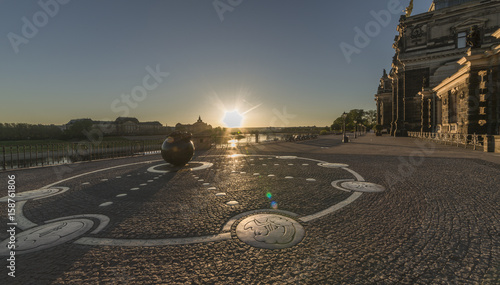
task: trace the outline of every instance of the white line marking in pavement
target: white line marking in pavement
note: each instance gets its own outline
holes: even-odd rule
[[[24,230],[37,226],[37,225],[26,218],[23,213],[23,208],[25,204],[28,201],[19,201],[18,203],[17,201],[15,208],[16,214],[15,219],[16,217],[17,226],[19,229]]]
[[[118,168],[136,165],[140,164],[153,163],[151,162],[162,161],[160,160],[153,160],[155,161],[150,161],[135,163],[128,164],[111,167],[88,172],[70,177],[53,183],[45,186],[42,188],[48,188],[50,187],[61,183],[72,179],[84,176],[91,174],[109,170]]]
[[[337,180],[332,182],[331,185],[335,188],[342,191],[347,192],[354,192],[348,189],[343,188],[339,186],[338,185],[342,182],[354,181],[354,179],[340,179],[342,180]]]
[[[360,192],[355,192],[350,196],[346,199],[326,209],[312,215],[306,216],[299,219],[300,221],[304,222],[308,222],[315,219],[319,218],[334,212],[348,205],[353,202],[361,196],[363,194]]]
[[[44,222],[46,223],[50,223],[58,221],[71,219],[76,218],[94,218],[100,220],[100,224],[99,225],[95,230],[90,233],[92,234],[96,234],[98,233],[108,225],[110,220],[109,217],[103,215],[97,214],[85,214],[81,215],[76,215],[65,217],[55,219]]]
[[[176,245],[180,245],[200,243],[204,243],[231,240],[231,233],[223,233],[217,235],[198,237],[175,238],[169,239],[123,239],[101,238],[97,238],[83,237],[75,241],[74,243],[83,245],[98,246],[131,246],[135,247],[140,246],[157,246]]]
[[[254,210],[242,213],[235,216],[229,219],[227,223],[224,226],[222,230],[224,232],[230,231],[233,224],[239,219],[245,216],[250,215],[255,213],[266,212],[280,213],[294,217],[297,217],[298,215],[292,212],[287,211],[283,210],[267,209],[257,209],[259,210]]]
[[[366,180],[363,177],[356,172],[348,168],[342,168],[345,170],[349,172],[354,175],[357,179],[359,181],[363,182]]]

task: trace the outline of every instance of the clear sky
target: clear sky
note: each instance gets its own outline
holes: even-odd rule
[[[356,108],[375,109],[374,95],[383,69],[389,69],[394,51],[392,47],[398,20],[410,0],[360,0],[342,1],[320,0],[197,0],[151,0],[133,1],[111,0],[46,0],[34,1],[0,0],[0,122],[17,122],[51,124],[63,124],[74,118],[91,118],[97,120],[113,120],[119,116],[133,116],[142,121],[159,121],[163,124],[194,123],[200,114],[204,121],[215,126],[223,125],[224,112],[236,110],[245,117],[243,123],[246,127],[328,125],[344,111]],[[432,0],[416,0],[412,14],[426,12]]]

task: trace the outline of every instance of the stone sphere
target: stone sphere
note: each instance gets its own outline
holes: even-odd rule
[[[173,131],[175,132],[171,133],[163,143],[161,149],[161,154],[163,159],[167,162],[173,165],[178,167],[183,166],[189,162],[193,158],[195,148],[193,143],[191,140],[191,134],[187,132]]]

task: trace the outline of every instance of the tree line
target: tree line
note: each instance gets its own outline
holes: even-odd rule
[[[346,131],[354,131],[356,128],[356,124],[360,124],[364,126],[369,130],[374,128],[376,124],[376,110],[370,110],[366,111],[362,109],[353,109],[348,112],[345,121]],[[342,115],[336,118],[331,126],[331,131],[342,131],[343,127],[344,119]]]
[[[22,140],[31,139],[35,140],[54,139],[61,139],[63,135],[63,132],[58,126],[52,125],[32,124],[20,123],[0,123],[0,140]]]

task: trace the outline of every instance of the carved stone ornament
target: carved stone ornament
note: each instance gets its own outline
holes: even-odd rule
[[[472,26],[469,33],[467,36],[467,45],[471,47],[472,48],[480,48],[481,46],[481,37],[480,32],[477,26]]]
[[[414,27],[413,27],[410,35],[411,39],[417,39],[422,37],[423,35],[423,33],[422,26],[418,25]]]

